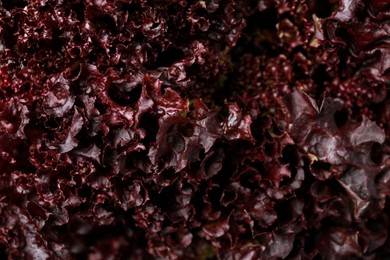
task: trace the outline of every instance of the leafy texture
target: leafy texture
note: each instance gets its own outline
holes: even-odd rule
[[[0,259],[385,259],[389,258],[390,197],[389,138],[390,104],[387,92],[389,81],[389,4],[385,1],[338,0],[320,1],[309,0],[297,1],[271,0],[250,1],[118,0],[95,1],[87,0],[0,0]]]

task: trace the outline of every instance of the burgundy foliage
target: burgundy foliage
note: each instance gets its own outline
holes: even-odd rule
[[[344,259],[390,259],[390,99],[387,94],[390,80],[390,5],[387,1],[339,0],[200,0],[0,0],[0,259]]]

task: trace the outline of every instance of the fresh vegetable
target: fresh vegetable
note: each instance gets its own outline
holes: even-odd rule
[[[0,259],[385,259],[390,257],[390,197],[389,139],[390,135],[389,62],[389,2],[376,0],[263,0],[257,1],[187,0],[0,0]]]

